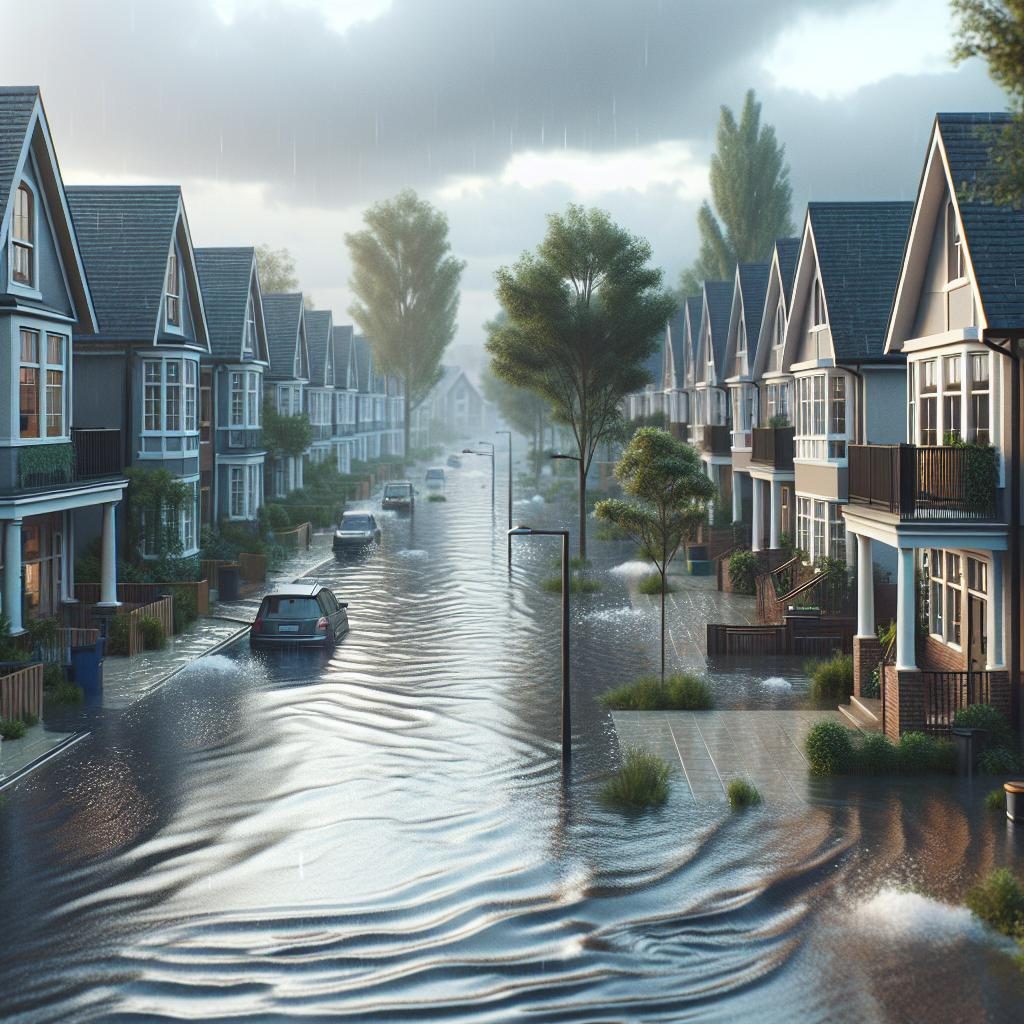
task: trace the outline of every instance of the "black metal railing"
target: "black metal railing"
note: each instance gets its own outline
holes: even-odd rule
[[[124,472],[124,455],[121,430],[117,429],[95,428],[72,428],[71,435],[75,454],[77,479],[87,479],[118,475]]]
[[[772,467],[779,470],[793,470],[795,427],[769,428],[754,428],[752,432],[751,462]]]
[[[18,490],[40,490],[67,486],[78,482],[122,474],[124,466],[121,433],[118,429],[72,429],[70,443],[25,446],[16,450],[16,461],[13,478],[6,485]]]
[[[725,425],[703,425],[701,449],[707,453],[717,455],[729,455],[731,451],[731,429]]]
[[[975,446],[850,445],[848,449],[849,461],[849,498],[852,503],[876,507],[896,515],[902,520],[927,519],[979,520],[995,519],[997,511],[996,491],[997,477],[994,449]]]
[[[992,697],[992,673],[985,671],[923,671],[921,675],[924,691],[924,727],[926,732],[942,734],[947,733],[952,727],[956,712],[972,704],[990,704]]]

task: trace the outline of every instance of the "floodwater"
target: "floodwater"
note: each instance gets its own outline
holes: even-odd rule
[[[557,541],[516,539],[512,578],[506,570],[503,523],[492,534],[486,477],[451,472],[445,503],[420,502],[413,519],[385,516],[383,545],[368,557],[326,566],[320,575],[350,602],[351,633],[329,660],[312,652],[251,656],[245,644],[198,663],[128,711],[95,714],[90,737],[7,791],[0,815],[0,972],[6,1021],[351,1019],[361,1021],[1020,1021],[1024,981],[1008,947],[956,906],[976,876],[999,864],[1020,864],[1024,837],[979,807],[984,788],[947,781],[817,783],[809,804],[731,814],[723,804],[695,804],[678,781],[664,810],[628,818],[604,810],[596,797],[601,779],[619,757],[611,720],[596,704],[596,693],[655,665],[655,619],[632,609],[624,577],[607,574],[603,592],[573,599],[575,759],[566,778],[559,767],[558,599],[538,585],[556,570]],[[721,683],[722,701],[783,706],[803,685],[796,675],[765,666]],[[572,510],[532,503],[533,526],[572,521]],[[596,545],[598,564],[610,567],[632,557],[628,545]]]

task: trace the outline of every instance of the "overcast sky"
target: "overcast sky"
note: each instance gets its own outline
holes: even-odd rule
[[[340,322],[349,322],[345,232],[358,227],[364,206],[410,185],[448,212],[453,249],[468,262],[453,361],[478,369],[484,321],[494,314],[493,271],[541,239],[545,214],[574,200],[604,207],[623,226],[648,238],[670,285],[696,254],[695,212],[707,190],[707,164],[721,103],[739,108],[746,88],[753,86],[787,151],[794,189],[794,220],[808,199],[913,199],[933,114],[938,110],[1002,110],[1005,99],[976,61],[955,69],[949,61],[952,25],[946,0],[178,0],[171,4],[132,0],[0,0],[7,25],[18,24],[17,46],[8,38],[0,71],[4,84],[40,84],[66,183],[182,183],[196,245],[269,244],[291,249],[304,288]]]

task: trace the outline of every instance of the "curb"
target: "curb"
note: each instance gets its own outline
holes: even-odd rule
[[[0,781],[0,792],[20,781],[31,772],[87,737],[92,733],[87,730],[69,734],[63,741],[20,768],[16,772]]]

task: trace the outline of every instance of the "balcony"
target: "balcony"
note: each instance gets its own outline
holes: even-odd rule
[[[57,490],[98,479],[121,476],[124,466],[121,431],[116,429],[73,429],[71,443],[45,445],[41,444],[3,449],[0,453],[0,494],[11,495],[34,491]]]
[[[754,428],[752,432],[752,446],[751,463],[767,466],[777,470],[792,472],[794,467],[794,445],[795,427],[790,427],[769,428]]]
[[[731,429],[725,425],[704,425],[701,429],[701,449],[705,454],[727,456],[731,453]]]
[[[262,428],[253,428],[233,427],[227,431],[227,444],[229,449],[236,450],[256,450],[262,448]]]
[[[849,445],[849,499],[852,504],[869,506],[897,516],[901,521],[924,520],[982,521],[996,519],[998,473],[994,449],[976,447],[892,445]]]

